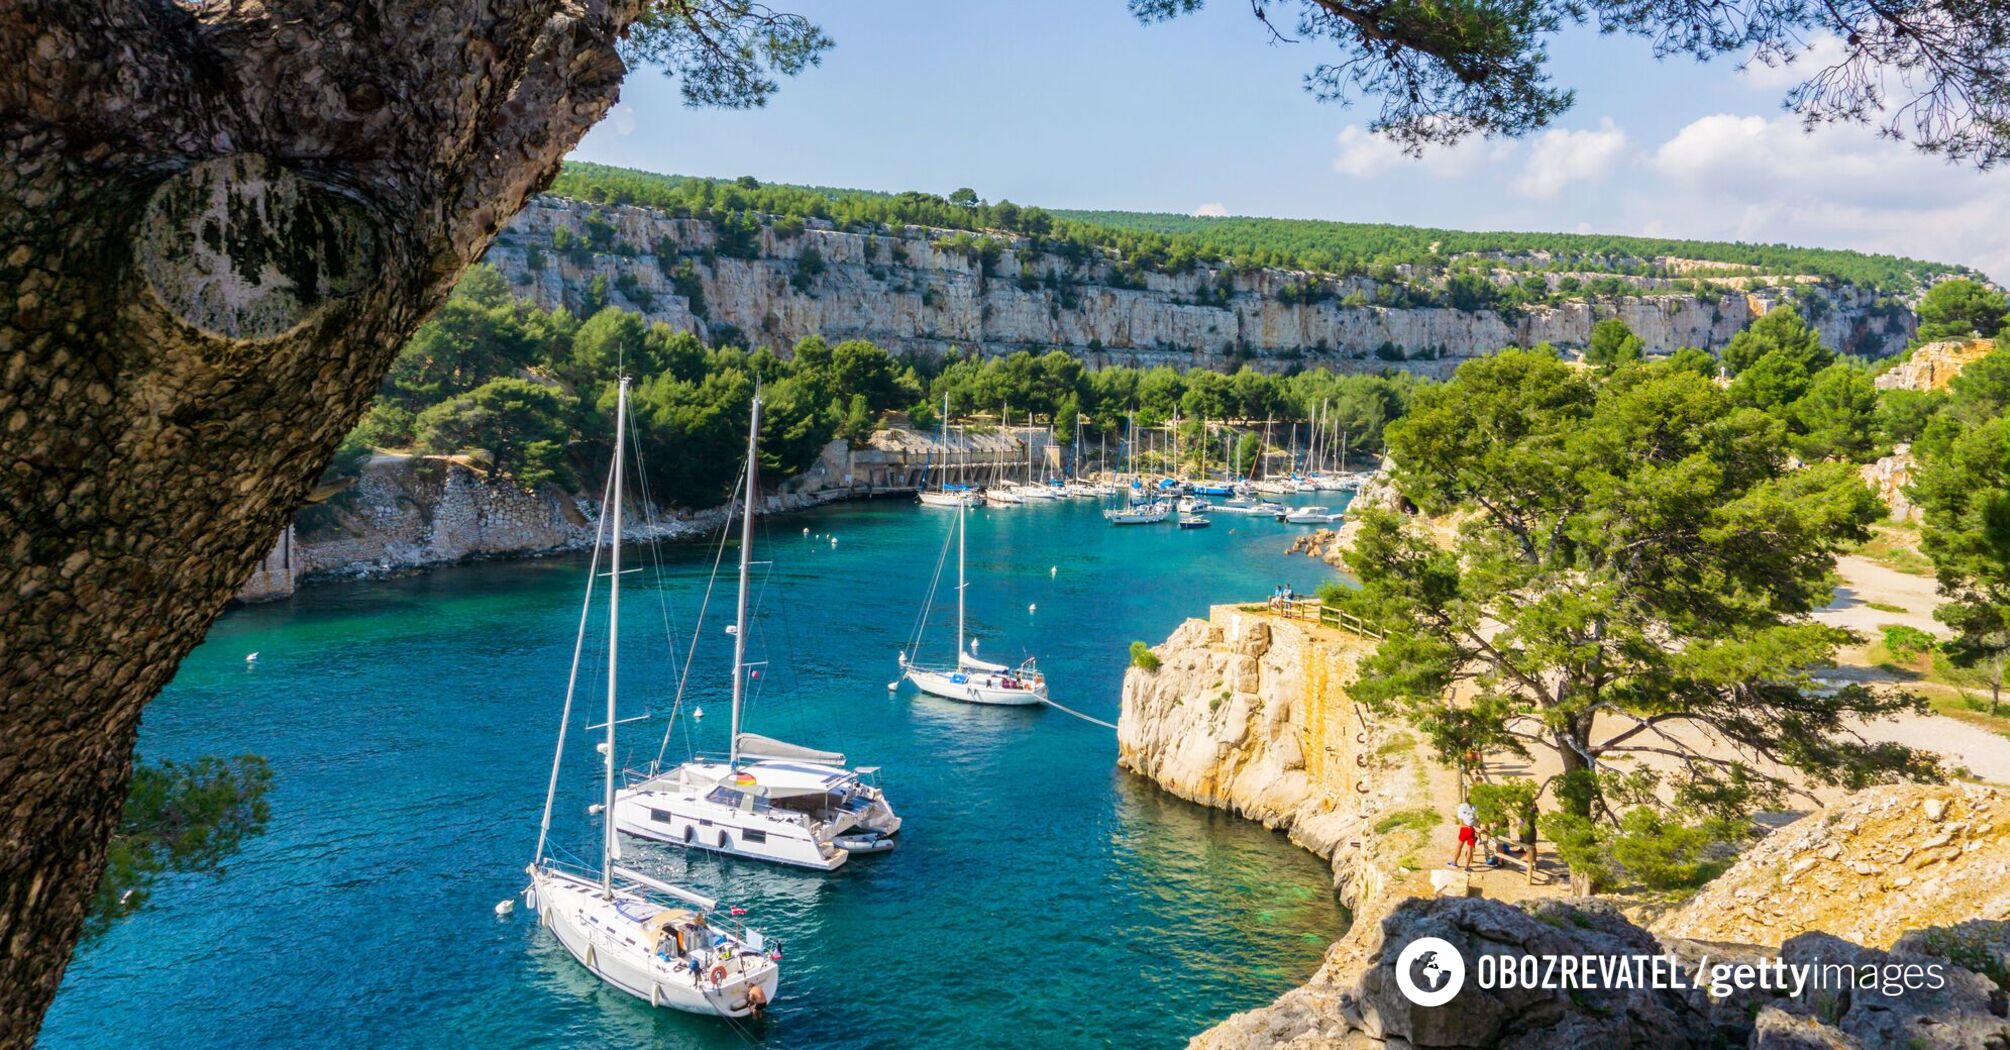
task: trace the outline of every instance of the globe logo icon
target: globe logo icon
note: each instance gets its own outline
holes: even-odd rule
[[[1435,937],[1421,937],[1407,944],[1398,955],[1395,965],[1397,984],[1404,997],[1417,1006],[1434,1007],[1448,1003],[1463,986],[1466,964],[1458,949],[1448,941]]]

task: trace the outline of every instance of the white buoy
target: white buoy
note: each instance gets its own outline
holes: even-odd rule
[[[811,530],[807,527],[802,528],[802,534],[806,536],[810,535]]]
[[[887,682],[887,687],[888,691],[897,691],[899,683],[899,680]]]
[[[247,665],[251,665],[256,664],[260,656],[260,651],[253,651],[244,658]]]
[[[1028,610],[1029,615],[1034,614],[1037,610],[1037,603],[1029,603]]]
[[[702,720],[704,713],[701,707],[695,707],[692,716],[695,720]]]
[[[515,903],[513,898],[506,898],[496,904],[494,911],[498,917],[507,917],[514,911]]]
[[[837,537],[833,536],[830,539],[830,546],[834,548],[838,546],[838,541]]]
[[[1058,576],[1058,566],[1050,566],[1050,579]]]

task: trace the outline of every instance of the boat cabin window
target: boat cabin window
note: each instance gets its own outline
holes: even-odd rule
[[[742,834],[743,841],[747,843],[765,843],[766,839],[766,835],[764,831],[751,829],[743,829]]]
[[[740,810],[758,813],[766,813],[771,807],[771,801],[765,797],[753,795],[731,788],[720,786],[713,789],[706,797],[712,803]]]
[[[663,810],[651,808],[649,812],[652,821],[665,824],[672,824],[674,819],[671,813]]]

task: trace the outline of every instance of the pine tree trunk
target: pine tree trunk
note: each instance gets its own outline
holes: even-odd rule
[[[138,717],[277,535],[361,412],[399,346],[616,95],[623,70],[612,44],[633,13],[628,0],[226,0],[186,6],[165,0],[14,0],[0,7],[0,392],[0,813],[0,1046],[30,1046],[78,935],[126,796]]]

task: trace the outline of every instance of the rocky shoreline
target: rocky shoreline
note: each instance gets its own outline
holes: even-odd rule
[[[1119,727],[1119,764],[1179,796],[1263,822],[1333,863],[1336,889],[1354,919],[1309,980],[1267,1006],[1235,1014],[1191,1040],[1195,1048],[1744,1046],[1770,1048],[1906,1046],[1984,1048],[2010,1043],[2010,792],[1969,784],[1870,788],[1775,832],[1697,895],[1640,925],[1605,900],[1566,899],[1567,879],[1500,869],[1462,874],[1437,867],[1450,831],[1434,814],[1456,796],[1456,784],[1403,726],[1382,722],[1349,701],[1344,686],[1371,641],[1256,607],[1216,606],[1205,620],[1188,620],[1154,651],[1159,667],[1127,671]],[[1446,1007],[1417,1007],[1396,988],[1394,948],[1426,935],[1444,938],[1464,955],[1667,956],[1688,973],[1707,958],[1717,965],[1834,963],[1875,969],[1938,966],[1944,983],[1895,995],[1878,983],[1794,998],[1762,989],[1649,988],[1588,991],[1471,989]]]

